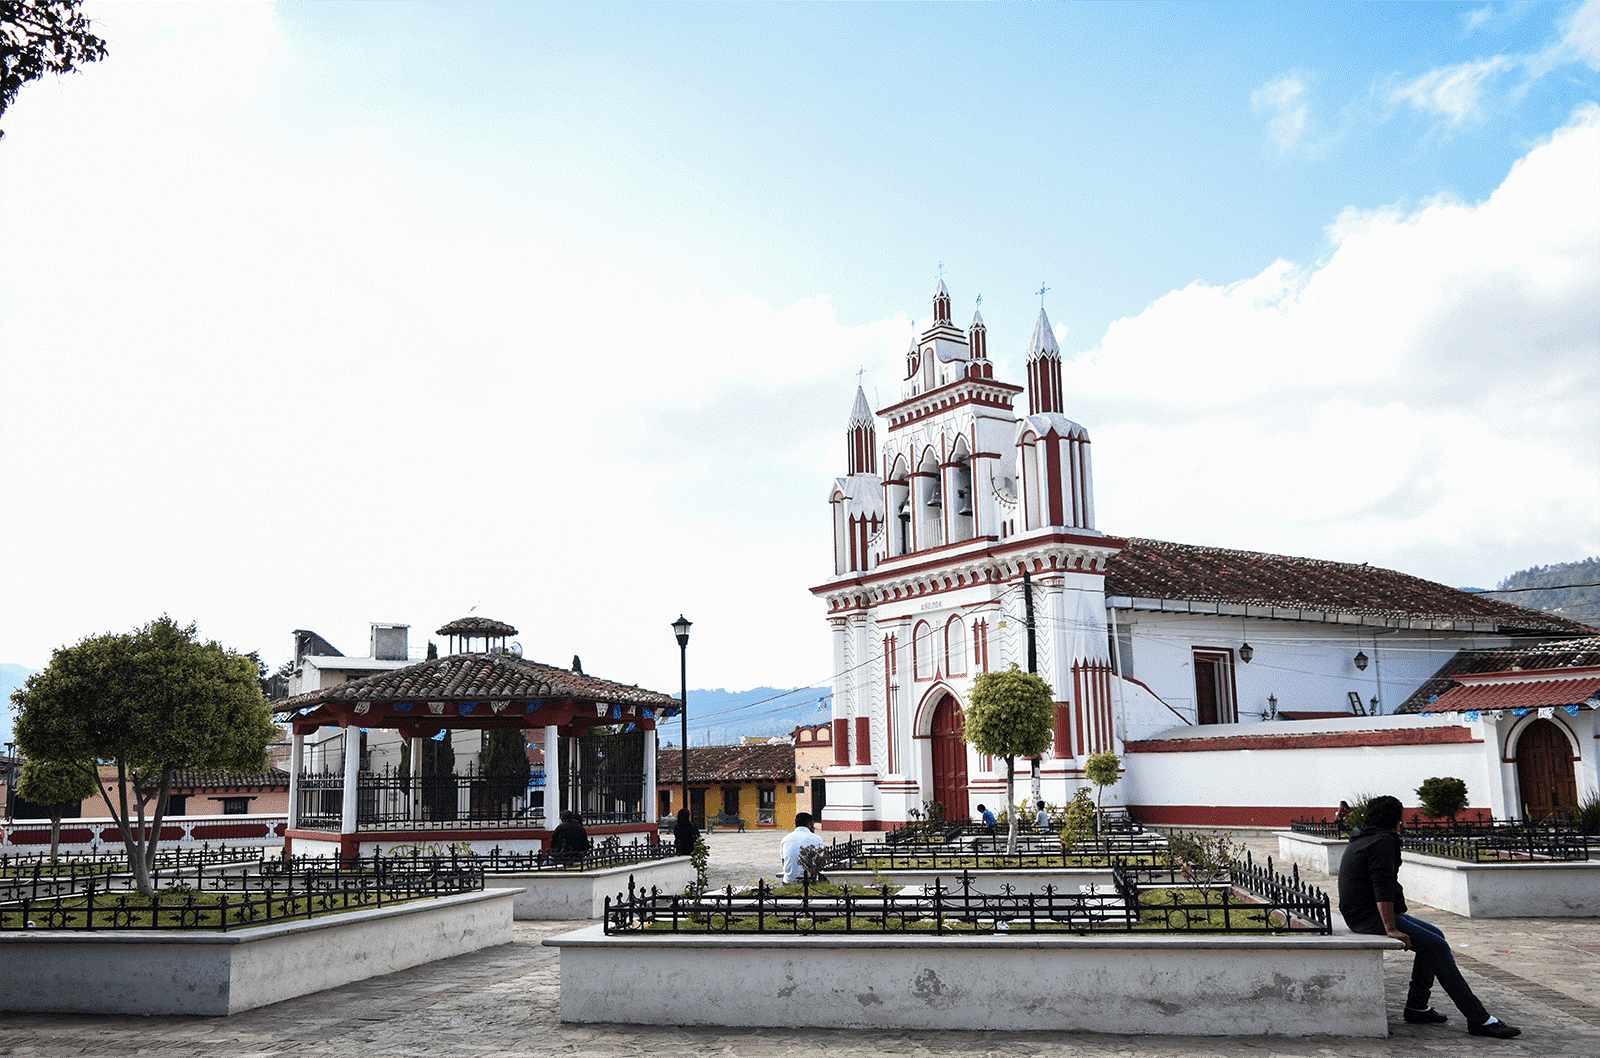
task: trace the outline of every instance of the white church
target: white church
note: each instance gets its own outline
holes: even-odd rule
[[[1037,672],[1056,692],[1054,744],[1040,762],[1040,796],[1063,805],[1081,785],[1086,757],[1105,750],[1122,754],[1125,773],[1106,795],[1151,824],[1286,825],[1292,818],[1321,816],[1364,792],[1392,792],[1405,799],[1430,774],[1466,778],[1473,805],[1501,817],[1517,814],[1543,776],[1579,790],[1597,785],[1595,700],[1581,670],[1600,678],[1594,628],[1376,567],[1108,535],[1096,525],[1090,434],[1066,415],[1059,349],[1042,306],[1028,344],[1026,387],[996,379],[980,314],[963,330],[951,320],[951,298],[941,279],[935,290],[932,320],[909,347],[899,401],[875,412],[859,387],[846,430],[846,472],[832,486],[833,575],[811,591],[826,602],[834,652],[833,765],[825,772],[825,830],[890,830],[933,801],[955,818],[1004,805],[1004,761],[981,756],[960,738],[965,700],[977,673],[1013,665]],[[1554,665],[1548,704],[1466,712],[1435,708],[1450,665],[1527,648]],[[1530,717],[1552,727],[1535,739],[1545,758],[1519,763],[1516,749]]]

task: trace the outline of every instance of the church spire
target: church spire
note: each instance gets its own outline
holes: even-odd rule
[[[875,418],[865,396],[864,389],[859,386],[848,426],[848,474],[876,474],[876,451]]]
[[[950,296],[941,278],[937,282],[933,305],[935,322],[942,322],[949,323],[951,319],[951,305]]]
[[[1027,360],[1030,414],[1052,412],[1061,413],[1064,409],[1061,381],[1061,368],[1060,351],[1044,308],[1042,306],[1029,346]]]
[[[979,311],[975,310],[973,320],[968,332],[970,355],[967,371],[968,377],[979,378],[993,378],[993,366],[987,361],[987,347],[986,326]]]

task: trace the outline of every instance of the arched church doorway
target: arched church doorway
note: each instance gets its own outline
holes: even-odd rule
[[[1541,820],[1551,815],[1566,812],[1577,804],[1576,781],[1570,742],[1556,723],[1545,719],[1536,719],[1526,728],[1517,743],[1516,765],[1522,804],[1529,820]]]
[[[931,724],[933,787],[933,800],[943,806],[946,819],[965,819],[968,813],[967,794],[967,744],[963,739],[964,715],[953,697],[947,694],[940,700],[933,713]]]

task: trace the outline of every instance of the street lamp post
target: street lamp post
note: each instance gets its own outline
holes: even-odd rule
[[[692,623],[680,614],[679,619],[672,624],[680,650],[681,670],[681,687],[680,710],[682,741],[681,752],[682,808],[689,809],[687,701],[686,655],[689,638],[689,630]]]

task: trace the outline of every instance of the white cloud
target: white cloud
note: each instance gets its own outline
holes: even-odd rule
[[[1251,97],[1252,106],[1256,113],[1268,115],[1266,129],[1269,140],[1281,154],[1289,153],[1302,145],[1306,138],[1309,113],[1305,83],[1298,74],[1288,73],[1273,79],[1254,91]]]
[[[1447,117],[1452,124],[1459,125],[1469,120],[1480,120],[1483,114],[1483,100],[1487,84],[1494,78],[1517,64],[1508,56],[1495,56],[1488,59],[1463,63],[1430,71],[1415,79],[1394,89],[1390,95],[1390,102],[1410,104],[1414,109]]]
[[[1600,70],[1600,2],[1590,0],[1575,12],[1563,36],[1562,44],[1579,60],[1587,64],[1591,69]]]
[[[1088,405],[1078,410],[1095,439],[1101,526],[1108,530],[1383,564],[1454,583],[1491,581],[1520,566],[1580,557],[1598,551],[1600,453],[1593,441],[1593,408],[1600,404],[1600,108],[1590,105],[1519,162],[1488,200],[1472,204],[1441,198],[1413,210],[1348,211],[1329,227],[1330,255],[1311,268],[1279,261],[1254,278],[1227,286],[1193,285],[1112,326],[1100,347],[1069,367],[1068,387]]]

